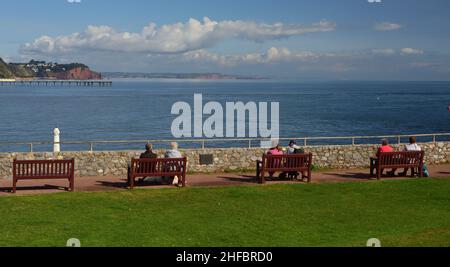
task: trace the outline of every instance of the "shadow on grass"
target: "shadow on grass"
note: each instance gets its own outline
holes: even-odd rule
[[[365,173],[361,173],[357,172],[359,173],[323,173],[323,175],[340,177],[343,178],[351,179],[366,180],[372,179],[374,178],[369,175],[371,174]]]
[[[228,181],[235,183],[250,184],[259,184],[255,175],[241,175],[238,177],[234,176],[234,177],[223,176],[219,176],[218,178],[225,179]],[[271,178],[267,176],[265,177],[266,181],[271,182],[271,181],[278,182],[287,182],[296,181],[297,180],[286,177],[280,177],[276,175],[275,176]],[[297,181],[302,181],[300,179]]]
[[[138,187],[149,187],[151,186],[156,187],[160,187],[172,185],[172,182],[158,179],[159,180],[153,180],[145,181],[141,179],[139,179],[135,181],[135,186]],[[124,180],[120,182],[102,181],[95,181],[102,186],[112,188],[124,189],[128,189],[128,184],[127,180]]]
[[[256,184],[257,182],[256,177],[253,175],[240,175],[239,177],[225,176],[219,176],[218,178],[224,179],[231,182],[247,184]]]
[[[18,185],[16,190],[18,191],[16,192],[22,191],[26,191],[45,190],[55,190],[68,191],[69,189],[68,187],[51,185],[35,186],[20,186]],[[0,189],[0,193],[1,192],[9,193],[12,192],[12,187],[1,187]]]

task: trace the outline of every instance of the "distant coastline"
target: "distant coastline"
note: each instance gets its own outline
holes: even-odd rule
[[[102,75],[105,79],[187,79],[210,80],[262,80],[269,79],[266,77],[257,76],[237,75],[232,75],[217,73],[152,73],[130,72],[103,72]]]

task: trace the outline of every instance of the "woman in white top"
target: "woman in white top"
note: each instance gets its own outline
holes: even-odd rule
[[[170,143],[171,149],[166,151],[165,156],[165,158],[182,158],[182,156],[180,152],[178,150],[178,144],[175,142]]]
[[[166,151],[165,156],[165,158],[181,158],[183,157],[181,153],[178,150],[178,143],[174,142],[170,143],[171,149]],[[171,178],[173,178],[172,184],[177,186],[181,186],[181,184],[179,180],[179,177],[175,176]],[[176,168],[176,166],[172,166],[169,168]]]

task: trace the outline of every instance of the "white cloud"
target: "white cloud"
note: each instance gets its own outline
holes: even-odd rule
[[[375,24],[374,29],[378,31],[388,31],[397,30],[403,27],[402,25],[396,23],[386,22],[382,22]]]
[[[267,24],[248,21],[214,21],[205,17],[202,22],[191,18],[188,22],[163,25],[159,27],[153,23],[143,28],[141,32],[121,32],[109,26],[88,26],[84,32],[55,37],[43,36],[23,45],[21,49],[22,53],[27,54],[50,55],[58,55],[85,50],[100,51],[128,52],[154,54],[163,53],[183,53],[212,47],[222,41],[233,38],[244,39],[260,42],[285,38],[315,32],[324,32],[333,31],[336,27],[335,23],[324,20],[309,26],[294,24],[286,25],[282,23]]]
[[[280,48],[272,47],[263,53],[253,53],[233,55],[223,55],[215,53],[210,52],[205,50],[200,50],[188,52],[183,54],[183,59],[187,61],[202,62],[207,62],[214,63],[226,66],[233,66],[241,64],[268,64],[280,62],[288,62],[305,61],[317,58],[319,56],[309,51],[293,52],[286,48]]]
[[[72,4],[81,3],[81,0],[67,0],[68,3]]]
[[[388,48],[384,49],[374,49],[373,48],[372,53],[380,55],[393,55],[397,52],[393,49]]]
[[[419,55],[424,54],[424,51],[419,49],[409,48],[402,48],[401,51],[402,54],[405,55]]]

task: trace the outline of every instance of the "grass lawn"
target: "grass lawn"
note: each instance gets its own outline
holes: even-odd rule
[[[13,196],[0,198],[0,246],[64,246],[68,238],[79,238],[84,246],[364,246],[369,238],[375,237],[381,240],[383,246],[450,246],[450,179],[412,179],[406,180],[341,183],[335,184],[300,184],[212,188],[160,189],[94,193],[63,193],[33,196]]]

